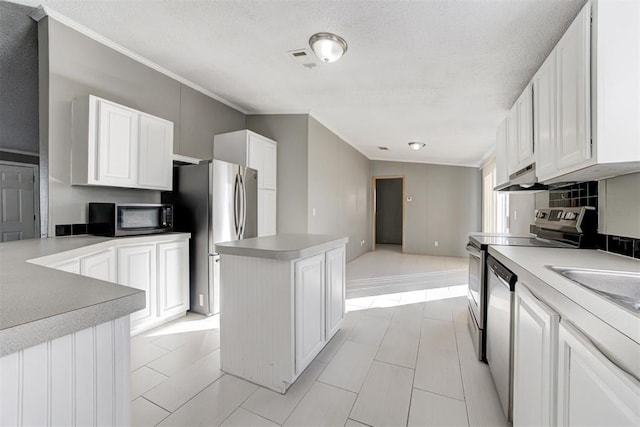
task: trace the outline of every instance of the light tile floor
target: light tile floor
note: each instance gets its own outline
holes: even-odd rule
[[[219,371],[219,319],[215,316],[209,318],[192,314],[132,339],[132,425],[192,426],[196,425],[227,426],[363,426],[493,426],[508,425],[504,418],[487,366],[476,360],[466,324],[467,303],[465,286],[448,287],[349,300],[344,326],[284,396]]]

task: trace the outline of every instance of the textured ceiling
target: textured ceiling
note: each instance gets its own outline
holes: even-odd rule
[[[461,165],[477,165],[494,144],[496,127],[583,4],[584,0],[437,0],[411,1],[387,0],[294,1],[280,0],[181,1],[175,0],[132,1],[128,0],[95,1],[44,0],[43,4],[236,105],[249,114],[278,113],[309,113],[370,158]],[[306,42],[313,33],[328,31],[347,39],[350,48],[342,60],[332,64],[321,64],[309,69],[294,61],[287,51],[309,47]],[[406,143],[413,140],[425,142],[428,147],[418,152],[410,151]],[[389,151],[378,151],[377,146],[389,147]]]

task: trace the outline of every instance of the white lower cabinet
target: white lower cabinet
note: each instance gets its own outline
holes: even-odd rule
[[[295,307],[295,337],[296,371],[298,375],[308,365],[324,346],[325,338],[325,255],[321,254],[295,262],[294,285]]]
[[[185,314],[190,309],[189,288],[189,252],[188,239],[178,235],[173,240],[162,237],[151,236],[117,239],[110,242],[112,248],[96,251],[90,246],[82,249],[87,251],[80,254],[76,252],[73,258],[64,259],[64,253],[54,255],[55,261],[43,261],[42,265],[57,269],[135,288],[145,291],[145,308],[130,315],[131,336],[167,322]],[[138,243],[132,244],[132,239]]]
[[[179,242],[161,243],[157,245],[158,255],[158,270],[157,291],[159,295],[159,317],[169,317],[182,314],[189,309],[189,262],[188,241],[177,241]]]
[[[564,320],[560,323],[559,334],[558,394],[558,409],[557,426],[640,426],[640,382],[622,370],[598,349],[592,342],[570,323]]]
[[[80,258],[80,274],[86,276],[97,279],[112,282],[116,282],[116,262],[114,252],[110,249],[102,251],[90,255],[84,256]]]
[[[330,340],[342,326],[344,317],[345,307],[345,286],[346,282],[345,275],[346,251],[344,247],[340,247],[326,252],[326,316],[325,337],[326,341]]]
[[[513,425],[534,426],[553,425],[555,416],[555,389],[558,327],[560,316],[553,310],[534,296],[520,281],[516,286],[514,312],[514,328],[513,417]]]
[[[154,244],[139,245],[117,248],[118,268],[118,283],[124,285],[140,289],[145,291],[145,300],[146,304],[145,308],[131,314],[131,324],[133,332],[140,325],[145,322],[151,321],[157,316],[156,276],[156,249]]]

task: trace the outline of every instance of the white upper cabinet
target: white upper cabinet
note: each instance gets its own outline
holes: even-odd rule
[[[146,188],[169,189],[172,187],[172,167],[160,167],[160,165],[166,165],[166,158],[171,158],[173,147],[173,123],[162,119],[144,114],[141,114],[139,120],[139,147],[138,170],[138,184]]]
[[[537,150],[537,173],[539,180],[547,183],[595,180],[640,171],[640,127],[637,122],[640,115],[640,23],[640,2],[633,0],[614,1],[589,1],[582,9],[534,78],[534,109]]]
[[[89,168],[94,170],[90,175],[95,177],[95,181],[104,185],[125,186],[134,186],[136,182],[136,176],[137,150],[135,150],[137,143],[138,116],[134,111],[109,102],[104,100],[96,99],[96,106],[98,117],[96,128],[96,162],[89,162]]]
[[[557,140],[557,105],[556,72],[556,53],[555,49],[545,61],[534,77],[533,81],[534,109],[533,113],[534,121],[534,142],[536,150],[536,174],[539,180],[543,180],[554,175],[557,168],[556,156]]]
[[[508,118],[505,118],[499,126],[497,132],[496,141],[497,139],[496,158],[496,186],[499,186],[509,181],[509,176],[507,163],[508,161],[508,150],[507,146],[508,142]]]
[[[587,5],[579,14],[563,36],[554,50],[557,56],[558,133],[557,144],[557,167],[559,171],[579,165],[591,158],[590,105],[590,75],[589,71],[590,57],[590,5]]]
[[[533,113],[532,88],[530,83],[525,89],[511,109],[509,113],[508,140],[507,148],[508,160],[508,173],[510,175],[528,166],[535,161],[534,155],[533,134]]]
[[[91,95],[74,100],[73,106],[72,173],[72,185],[91,185],[149,189],[170,190],[172,186],[173,123],[97,97]]]
[[[277,142],[249,130],[239,131],[216,135],[214,139],[214,159],[225,161],[249,167],[258,170],[258,236],[264,236],[276,234],[277,165]]]

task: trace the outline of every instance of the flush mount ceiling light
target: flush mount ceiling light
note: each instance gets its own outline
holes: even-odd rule
[[[426,145],[425,143],[417,142],[409,142],[408,144],[411,149],[415,151],[419,150],[425,147]]]
[[[336,61],[342,57],[348,48],[346,41],[341,37],[331,33],[322,32],[322,33],[313,34],[309,40],[309,44],[316,56],[325,63],[331,63]]]

